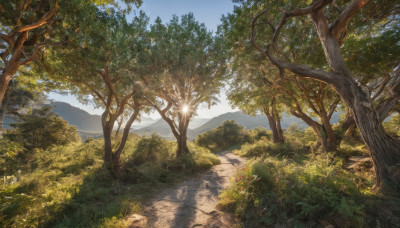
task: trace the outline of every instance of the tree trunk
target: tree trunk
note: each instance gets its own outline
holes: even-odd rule
[[[283,130],[281,129],[280,120],[281,119],[276,119],[276,117],[272,111],[272,114],[269,110],[269,108],[265,108],[265,113],[267,117],[269,125],[273,135],[273,142],[276,143],[283,143],[284,141],[283,134]]]
[[[337,137],[333,129],[329,119],[326,114],[327,113],[323,113],[321,116],[322,124],[322,128],[321,130],[324,135],[324,139],[323,137],[325,150],[327,152],[336,151],[337,149]]]
[[[275,109],[273,109],[273,114],[275,115],[276,123],[275,121],[276,125],[277,133],[278,139],[277,139],[279,143],[284,143],[285,140],[284,139],[283,131],[281,125],[281,119],[278,112],[277,114]]]
[[[394,184],[396,186],[400,186],[400,141],[392,137],[386,133],[379,117],[376,111],[368,99],[368,97],[356,83],[351,80],[347,79],[345,83],[350,86],[351,89],[342,89],[338,88],[338,92],[346,104],[351,110],[358,129],[362,137],[370,152],[373,161],[376,174],[376,180],[378,185],[386,182]]]
[[[187,137],[182,135],[178,138],[177,142],[178,142],[177,152],[176,150],[176,156],[178,157],[185,154],[189,153],[189,150],[187,144]]]
[[[180,116],[179,127],[179,135],[177,138],[178,148],[177,146],[176,156],[178,157],[182,155],[186,154],[190,152],[187,145],[187,138],[188,120],[185,119],[187,118],[186,116],[182,116],[181,118]]]
[[[386,182],[396,186],[400,186],[400,141],[395,139],[386,133],[383,127],[377,112],[367,94],[363,92],[361,88],[356,81],[352,78],[351,74],[346,65],[341,53],[339,44],[334,35],[329,28],[327,20],[323,14],[322,9],[311,14],[317,29],[318,34],[327,60],[329,65],[333,71],[336,79],[329,83],[338,93],[342,99],[350,109],[360,133],[370,152],[373,161],[376,174],[376,183],[379,185]]]
[[[0,80],[0,106],[2,106],[5,95],[9,84],[12,78],[12,76],[13,74],[6,69],[5,69],[2,74]]]
[[[4,137],[3,136],[4,130],[4,121],[5,115],[7,111],[7,96],[5,96],[3,100],[3,102],[4,103],[0,104],[0,138]]]
[[[107,122],[108,112],[105,111],[102,116],[103,135],[104,139],[104,163],[106,168],[112,173],[113,173],[113,159],[111,135],[112,131],[112,126],[110,129],[110,125],[108,120]]]

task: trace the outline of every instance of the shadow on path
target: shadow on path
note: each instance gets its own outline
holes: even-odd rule
[[[223,214],[216,209],[221,191],[229,185],[229,179],[240,165],[244,164],[244,160],[230,152],[226,151],[218,155],[221,161],[221,164],[213,167],[212,169],[186,181],[171,189],[166,189],[147,202],[143,204],[144,211],[149,220],[149,227],[178,227],[232,227],[233,221],[230,215]]]

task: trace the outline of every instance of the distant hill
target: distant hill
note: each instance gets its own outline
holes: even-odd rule
[[[71,125],[75,125],[76,126],[78,130],[88,132],[101,132],[102,130],[101,117],[100,115],[92,115],[85,111],[81,109],[64,102],[54,102],[49,105],[54,106],[53,111],[54,112],[60,116],[65,120]]]
[[[64,102],[53,102],[47,105],[53,106],[53,112],[60,116],[70,124],[76,126],[79,133],[82,139],[89,137],[101,137],[102,133],[101,116],[99,115],[92,115],[85,111],[81,109]],[[7,129],[11,128],[9,124],[14,122],[13,118],[9,117],[5,117],[4,126]]]
[[[101,115],[92,115],[81,109],[64,102],[54,102],[50,104],[54,107],[52,111],[59,115],[71,125],[75,125],[77,128],[79,133],[83,139],[87,137],[102,137]],[[226,113],[211,119],[200,118],[192,120],[189,126],[188,135],[188,140],[193,140],[200,134],[215,128],[223,122],[227,120],[233,120],[247,129],[253,129],[260,126],[270,129],[266,116],[261,115],[253,116],[247,115],[239,111],[237,112]],[[140,123],[136,123],[132,127],[132,131],[140,135],[149,135],[156,133],[165,138],[170,139],[175,139],[168,124],[162,119],[155,120],[150,118],[142,118]],[[303,129],[308,127],[304,122],[295,117],[284,114],[281,123],[283,129],[287,129],[291,123],[296,123]],[[331,123],[338,123],[340,113],[334,113],[331,119]],[[10,128],[9,124],[14,121],[10,118],[5,117],[4,128]]]
[[[207,131],[211,130],[215,128],[223,122],[227,120],[233,120],[247,129],[253,129],[260,126],[269,129],[269,125],[266,117],[261,115],[253,116],[247,115],[239,111],[239,112],[226,113],[208,120],[207,122],[196,128],[188,130],[188,139],[191,140],[195,139],[198,135]],[[140,135],[150,135],[156,133],[165,138],[170,139],[174,138],[172,134],[169,126],[164,120],[160,119],[160,120],[146,127],[133,131]],[[297,123],[304,130],[307,126],[304,122],[294,117],[284,115],[281,124],[282,124],[282,128],[286,129],[292,122]]]
[[[193,129],[197,128],[206,123],[211,120],[207,118],[195,118],[194,120],[190,121],[189,125],[189,129]]]

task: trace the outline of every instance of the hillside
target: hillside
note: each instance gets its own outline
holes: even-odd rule
[[[50,105],[54,106],[53,111],[54,112],[60,116],[65,120],[71,125],[75,125],[76,126],[78,130],[82,131],[91,132],[102,132],[101,117],[100,115],[92,115],[85,111],[81,109],[64,102],[54,102],[50,104]]]
[[[227,120],[233,120],[247,129],[253,129],[260,126],[269,129],[268,121],[266,117],[261,115],[253,116],[247,115],[241,112],[232,112],[230,113],[226,113],[208,120],[207,122],[196,128],[188,130],[188,139],[193,140],[200,134],[215,128],[223,122]],[[172,139],[174,138],[168,125],[164,120],[161,119],[156,122],[148,126],[134,131],[136,133],[140,135],[150,135],[156,133],[165,138]],[[284,115],[282,122],[282,127],[285,129],[293,122],[298,124],[302,129],[306,128],[307,126],[304,122],[294,117]]]

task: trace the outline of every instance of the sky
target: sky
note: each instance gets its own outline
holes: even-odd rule
[[[159,16],[164,23],[169,22],[174,14],[180,17],[182,15],[191,12],[193,13],[197,21],[204,23],[209,30],[215,32],[220,21],[221,16],[233,10],[234,5],[231,0],[143,0],[143,3],[139,10],[143,10],[150,18],[151,24]],[[198,118],[211,118],[223,114],[223,113],[237,111],[237,109],[232,109],[227,101],[224,88],[221,92],[219,97],[220,103],[213,106],[209,109],[205,107],[201,108],[197,111]],[[62,95],[54,93],[50,93],[49,98],[57,101],[61,101],[69,103],[74,106],[78,107],[92,114],[102,114],[103,110],[101,109],[96,109],[90,105],[82,105],[73,95]],[[159,118],[160,116],[155,112],[148,116],[154,119]]]

